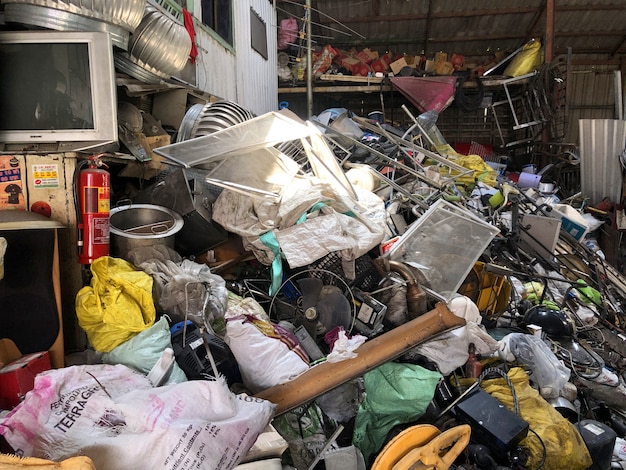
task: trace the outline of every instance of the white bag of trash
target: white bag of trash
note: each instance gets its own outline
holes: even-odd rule
[[[26,394],[25,400],[0,421],[0,432],[15,451],[23,455],[59,461],[77,455],[90,456],[98,470],[126,468],[139,470],[195,468],[230,469],[235,467],[273,417],[276,406],[268,401],[231,393],[223,379],[215,381],[193,381],[153,388],[145,376],[122,365],[92,365],[70,367],[44,372],[36,377],[34,389]]]

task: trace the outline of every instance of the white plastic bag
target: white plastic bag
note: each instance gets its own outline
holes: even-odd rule
[[[221,276],[211,273],[209,266],[186,259],[180,263],[153,259],[142,262],[139,266],[142,270],[151,275],[154,281],[158,306],[171,317],[173,322],[191,320],[199,326],[210,325],[217,320],[223,318],[227,307],[228,297],[228,292],[225,286],[225,281]]]
[[[291,344],[287,344],[287,331],[272,323],[248,317],[229,319],[227,323],[225,341],[230,348],[238,364],[244,384],[252,393],[257,393],[269,387],[287,382],[309,369],[308,358],[295,338]],[[277,329],[281,330],[282,335],[275,332]]]
[[[510,333],[500,340],[500,355],[503,360],[510,361],[516,360],[530,368],[532,372],[531,379],[536,383],[540,390],[540,394],[546,399],[557,398],[570,378],[571,372],[556,356],[542,339],[533,335],[520,333]]]
[[[122,365],[93,365],[51,370],[36,376],[34,389],[26,395],[25,400],[0,422],[0,432],[15,451],[24,455],[58,461],[78,454],[90,457],[98,470],[117,470],[121,468],[140,470],[162,469],[167,470],[199,468],[230,469],[235,467],[273,417],[275,405],[267,401],[231,393],[224,380],[212,381],[193,381],[153,388],[146,377]]]
[[[412,352],[425,356],[436,364],[440,373],[447,376],[457,368],[467,363],[469,344],[473,343],[478,354],[488,356],[498,350],[498,342],[490,336],[480,324],[482,318],[476,305],[469,297],[459,295],[450,300],[448,306],[454,314],[466,320],[466,325],[444,333],[413,348]]]

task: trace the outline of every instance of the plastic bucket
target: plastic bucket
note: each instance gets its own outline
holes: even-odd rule
[[[522,171],[519,175],[518,184],[519,188],[537,188],[541,180],[541,175],[539,175],[532,173]]]

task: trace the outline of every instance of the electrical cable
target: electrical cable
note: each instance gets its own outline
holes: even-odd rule
[[[506,373],[500,369],[496,368],[486,368],[480,375],[477,380],[477,383],[480,385],[485,378],[490,375],[493,374],[499,375],[501,377],[505,380],[511,392],[513,400],[515,414],[519,416],[520,414],[519,408],[519,404],[514,386],[510,379]]]
[[[544,442],[536,431],[529,427],[529,431],[533,433],[536,436],[540,443],[542,447],[543,452],[542,457],[542,459],[538,466],[535,470],[538,470],[542,468],[545,463],[547,456],[547,450]]]

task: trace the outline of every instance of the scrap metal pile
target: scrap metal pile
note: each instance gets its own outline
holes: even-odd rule
[[[205,184],[217,188],[211,220],[241,239],[248,262],[213,264],[212,271],[224,277],[231,292],[261,305],[267,320],[292,332],[314,368],[259,385],[243,370],[243,382],[256,396],[278,403],[276,426],[289,443],[291,464],[298,468],[311,468],[328,455],[327,468],[331,468],[329,447],[356,446],[369,466],[378,457],[376,468],[392,468],[380,462],[383,448],[400,430],[427,423],[442,431],[467,423],[473,428],[470,444],[448,460],[459,468],[565,468],[559,438],[571,446],[568,467],[583,468],[599,459],[610,460],[614,444],[626,433],[626,389],[624,385],[626,320],[622,308],[626,294],[626,280],[604,257],[588,237],[604,222],[582,212],[581,194],[560,202],[555,187],[541,193],[536,169],[513,180],[505,176],[501,168],[476,155],[460,155],[449,147],[427,114],[414,118],[410,128],[401,130],[376,120],[358,117],[343,109],[330,109],[304,123],[287,110],[257,117],[229,129],[156,150],[163,156],[203,175]],[[417,393],[431,398],[420,409],[414,391],[403,390],[402,370],[380,370],[391,365],[413,366],[438,374],[433,386]],[[488,424],[475,413],[494,405],[475,390],[491,388],[491,395],[509,401],[509,413]],[[538,405],[521,405],[524,384],[553,411],[551,429],[537,414]],[[586,425],[608,440],[610,449],[597,452]],[[405,452],[418,445],[405,441]],[[382,384],[394,383],[392,392]],[[579,431],[574,432],[555,415]],[[478,400],[476,407],[465,401]]]
[[[211,111],[211,103],[185,120],[176,143],[154,150],[171,162],[154,183],[133,195],[134,210],[177,216],[175,240],[156,240],[147,222],[120,230],[112,213],[111,232],[127,243],[112,243],[112,255],[92,263],[93,281],[77,295],[77,316],[101,362],[143,370],[154,385],[214,381],[219,375],[232,392],[253,404],[272,403],[271,429],[259,434],[269,416],[242,431],[249,418],[234,421],[222,413],[215,423],[234,434],[209,433],[210,426],[199,427],[187,445],[180,445],[192,431],[174,438],[175,448],[164,447],[168,462],[196,455],[200,462],[235,446],[228,469],[242,462],[276,468],[317,469],[357,468],[563,469],[607,468],[624,463],[620,453],[626,441],[626,320],[623,310],[626,280],[588,238],[604,221],[583,213],[576,197],[559,200],[555,191],[539,191],[540,173],[530,171],[514,180],[480,156],[457,154],[425,116],[411,117],[415,124],[405,129],[331,109],[305,122],[286,109],[221,125],[236,107],[224,102]],[[196,132],[207,118],[221,124],[211,132]],[[138,366],[144,351],[158,353],[148,366]],[[149,303],[132,325],[135,305]],[[146,243],[134,243],[148,226]],[[179,394],[179,405],[196,407]],[[127,428],[117,424],[114,435],[123,435]],[[91,457],[89,445],[83,443],[80,451]],[[103,463],[106,452],[92,453]],[[49,451],[45,456],[70,457]]]

